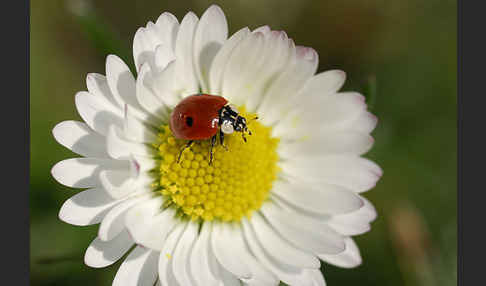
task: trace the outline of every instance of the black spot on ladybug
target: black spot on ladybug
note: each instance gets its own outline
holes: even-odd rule
[[[186,121],[187,126],[192,127],[193,123],[193,119],[192,117],[188,117],[187,116]]]

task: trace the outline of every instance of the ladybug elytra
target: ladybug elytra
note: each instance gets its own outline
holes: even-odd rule
[[[204,94],[196,94],[184,98],[174,109],[170,117],[169,126],[174,136],[178,139],[189,140],[179,153],[178,160],[179,163],[183,151],[191,146],[197,140],[211,140],[210,149],[210,164],[212,161],[213,155],[212,150],[215,144],[218,133],[220,137],[220,144],[226,148],[224,144],[224,135],[235,132],[241,132],[243,140],[246,142],[245,132],[251,133],[247,127],[246,119],[238,113],[237,109],[233,106],[224,98],[220,96]]]

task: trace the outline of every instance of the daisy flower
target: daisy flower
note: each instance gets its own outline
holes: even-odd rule
[[[359,250],[351,237],[368,231],[376,215],[375,208],[359,194],[373,187],[382,174],[380,167],[362,156],[374,143],[370,134],[378,120],[368,112],[363,96],[354,92],[339,92],[345,80],[344,71],[332,70],[317,74],[318,54],[311,48],[295,45],[285,32],[272,30],[267,25],[256,29],[243,28],[229,37],[226,17],[218,6],[210,6],[200,18],[190,11],[180,22],[171,13],[165,13],[136,32],[133,43],[133,54],[137,75],[117,56],[109,55],[106,60],[106,75],[87,74],[87,91],[78,92],[75,97],[76,108],[84,122],[64,121],[55,126],[52,133],[58,142],[83,157],[67,159],[57,163],[52,170],[53,177],[64,186],[85,189],[63,203],[59,215],[61,221],[80,226],[99,224],[98,236],[89,245],[84,258],[86,265],[93,267],[107,267],[126,255],[114,278],[113,285],[278,285],[281,280],[290,285],[326,285],[320,270],[321,261],[346,268],[354,267],[362,263]],[[200,93],[222,96],[244,116],[252,133],[245,142],[239,133],[225,134],[225,147],[216,142],[213,162],[209,160],[209,140],[198,140],[176,160],[187,141],[175,137],[169,123],[173,109],[186,97]]]

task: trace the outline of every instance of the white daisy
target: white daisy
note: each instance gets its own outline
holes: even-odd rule
[[[383,172],[376,164],[360,156],[374,144],[370,133],[376,125],[376,118],[367,111],[363,96],[354,92],[338,92],[345,80],[345,72],[334,70],[316,74],[318,55],[313,49],[296,45],[283,31],[273,31],[267,25],[251,31],[245,27],[228,38],[226,17],[218,6],[212,6],[199,18],[191,11],[179,22],[171,13],[165,13],[136,32],[132,47],[138,76],[134,77],[125,63],[118,56],[108,55],[106,62],[106,75],[87,74],[87,90],[77,93],[75,99],[77,109],[84,122],[63,121],[52,132],[58,142],[83,157],[64,160],[53,166],[52,175],[60,183],[73,188],[87,188],[63,203],[59,216],[64,222],[82,226],[100,223],[98,235],[86,250],[85,263],[92,267],[104,267],[112,264],[129,252],[114,278],[113,285],[278,285],[279,280],[291,285],[325,285],[320,269],[320,260],[342,267],[354,267],[361,263],[360,252],[351,237],[368,231],[377,214],[372,205],[359,194],[374,186]],[[185,97],[200,93],[223,96],[246,116],[252,134],[245,143],[239,134],[226,135],[227,152],[218,143],[214,150],[214,161],[209,165],[209,140],[199,141],[184,152],[180,164],[175,161],[186,141],[174,138],[168,124],[172,109]]]

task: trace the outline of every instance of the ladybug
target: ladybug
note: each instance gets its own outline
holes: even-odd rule
[[[251,133],[247,127],[246,119],[238,113],[237,109],[232,105],[223,97],[215,95],[203,94],[197,94],[186,97],[178,103],[171,114],[169,122],[169,126],[174,136],[178,139],[189,140],[185,146],[180,151],[177,162],[179,162],[183,151],[191,146],[197,140],[205,140],[210,139],[210,163],[212,162],[213,156],[212,150],[216,142],[217,136],[219,133],[220,143],[227,151],[227,148],[224,144],[224,135],[235,132],[241,132],[243,140],[246,142],[245,132]]]

